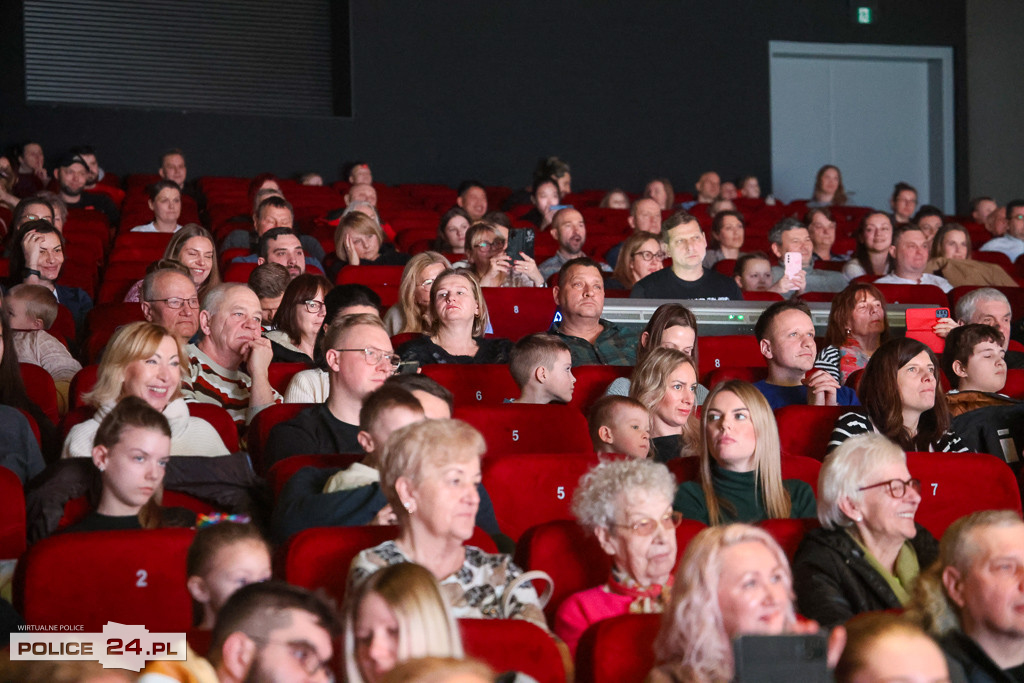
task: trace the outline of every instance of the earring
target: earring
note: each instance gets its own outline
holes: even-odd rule
[[[863,521],[863,517],[862,515],[858,515],[858,516],[854,518],[854,521],[858,523],[862,522]]]
[[[850,328],[846,328],[845,330],[845,334],[849,337],[851,333],[851,329]]]
[[[403,506],[407,512],[407,513],[411,514],[414,512],[415,506],[413,502],[403,501]]]
[[[105,466],[101,465],[97,467],[99,468],[98,469],[101,473],[105,471]]]

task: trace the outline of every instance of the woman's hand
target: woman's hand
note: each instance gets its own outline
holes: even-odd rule
[[[480,277],[480,284],[482,287],[495,286],[500,286],[504,278],[512,269],[512,263],[511,258],[504,252],[490,258],[488,271]]]
[[[345,254],[345,259],[349,265],[359,265],[360,261],[360,258],[355,246],[352,232],[348,232],[344,237],[342,247]]]
[[[389,526],[395,525],[399,522],[397,516],[394,512],[391,505],[387,504],[379,511],[369,523],[370,525]]]
[[[836,626],[828,633],[827,644],[827,661],[829,669],[834,669],[845,647],[847,639],[847,632],[843,626]],[[800,635],[813,635],[818,633],[822,630],[820,625],[814,620],[799,621],[791,626],[788,633]]]
[[[544,279],[537,266],[535,259],[520,251],[520,260],[512,262],[512,268],[513,272],[520,272],[524,274],[533,282],[535,287],[541,287],[545,284]]]
[[[45,239],[43,235],[35,230],[31,230],[26,233],[22,242],[22,246],[25,259],[25,269],[39,271],[40,253]],[[39,284],[45,280],[40,276],[30,275],[25,278],[25,282],[31,284]]]

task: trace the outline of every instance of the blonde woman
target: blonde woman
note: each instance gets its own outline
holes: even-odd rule
[[[810,485],[800,480],[783,480],[781,476],[781,450],[776,422],[768,402],[753,384],[737,380],[729,380],[716,386],[704,404],[702,426],[705,445],[701,450],[700,481],[681,483],[675,499],[674,508],[690,518],[712,525],[734,522],[755,523],[768,518],[813,518],[816,514],[815,498]]]
[[[661,347],[653,350],[636,366],[630,384],[629,397],[637,400],[645,406],[650,414],[651,424],[650,441],[654,459],[663,463],[675,458],[696,455],[700,447],[699,423],[695,417],[697,382],[696,365],[690,356],[674,348]]]
[[[211,233],[199,224],[190,223],[175,231],[164,251],[163,259],[177,261],[187,268],[196,287],[198,296],[201,301],[207,291],[221,282],[214,239]],[[135,302],[141,300],[143,280],[138,280],[124,297],[124,302]]]
[[[388,333],[393,336],[402,333],[424,333],[430,326],[430,293],[435,278],[452,267],[447,258],[435,251],[428,251],[413,256],[405,267],[399,288],[398,304],[389,309],[383,320]]]
[[[158,324],[140,321],[121,327],[109,343],[100,364],[95,388],[83,397],[86,404],[97,409],[92,418],[72,427],[64,444],[62,457],[88,457],[92,455],[93,441],[101,422],[119,400],[129,395],[138,396],[165,417],[171,428],[171,455],[194,455],[209,456],[228,455],[229,451],[215,429],[204,420],[190,416],[187,404],[181,394],[182,368],[187,367],[188,360],[178,340]]]

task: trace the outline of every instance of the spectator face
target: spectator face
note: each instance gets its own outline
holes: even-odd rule
[[[612,529],[599,528],[598,539],[606,553],[613,557],[613,564],[642,586],[663,585],[671,575],[676,558],[677,546],[673,518],[672,501],[661,494],[638,488],[634,488],[618,494],[615,509],[614,525]],[[653,533],[644,536],[632,527],[645,521],[655,523]]]
[[[607,208],[616,209],[629,209],[630,207],[629,197],[624,192],[612,192],[608,198],[607,204]]]
[[[771,266],[769,261],[765,259],[753,259],[746,262],[743,272],[734,278],[743,291],[766,291],[772,284],[772,279]]]
[[[38,329],[43,329],[41,319],[34,318],[28,314],[28,310],[27,302],[19,298],[8,295],[3,302],[3,308],[7,312],[10,328],[17,331],[28,331]]]
[[[262,315],[259,300],[255,293],[245,287],[234,287],[224,296],[217,311],[201,311],[200,316],[200,324],[204,333],[213,345],[240,358],[244,356],[253,340],[261,335]]]
[[[62,193],[70,197],[76,197],[80,195],[87,182],[88,170],[84,163],[76,162],[57,170],[57,179],[60,185]]]
[[[996,300],[980,301],[976,306],[972,320],[965,322],[990,325],[1000,330],[1004,339],[1004,349],[1008,348],[1012,312],[1007,302]]]
[[[839,172],[834,168],[827,168],[821,177],[821,189],[823,193],[831,196],[838,190],[840,182]]]
[[[573,209],[565,209],[557,213],[553,221],[551,234],[558,241],[561,251],[573,257],[580,255],[586,238],[586,229],[584,220],[581,214]]]
[[[428,461],[423,464],[421,481],[416,484],[410,484],[402,499],[413,503],[412,519],[431,537],[459,543],[469,539],[472,535],[480,499],[477,487],[481,478],[480,459],[470,452],[463,458],[440,466]]]
[[[908,222],[915,211],[917,206],[917,194],[912,190],[902,190],[892,202],[891,202],[895,218],[900,222]]]
[[[292,279],[305,272],[306,264],[303,250],[299,238],[294,235],[285,234],[268,241],[268,248],[266,262],[279,264],[286,267]]]
[[[810,237],[814,251],[822,254],[830,252],[836,238],[836,225],[834,221],[830,221],[823,213],[818,212],[814,214],[813,219],[808,227]]]
[[[194,598],[205,606],[214,614],[218,613],[231,595],[240,588],[252,583],[258,583],[271,580],[271,559],[265,545],[255,540],[243,539],[223,547],[210,558],[206,575],[190,577],[188,587]]]
[[[572,360],[570,351],[560,350],[557,358],[548,371],[548,380],[545,386],[555,400],[568,403],[572,400],[573,390],[576,380],[572,373]]]
[[[810,266],[812,258],[813,246],[809,231],[805,228],[801,227],[787,230],[781,234],[781,245],[772,244],[772,248],[780,259],[787,253],[792,252],[797,252],[801,254],[803,263],[805,267]]]
[[[631,216],[629,220],[630,225],[635,229],[651,233],[655,235],[659,235],[661,230],[662,217],[660,204],[653,199],[647,198],[637,200],[635,211],[635,217]]]
[[[881,301],[866,292],[861,292],[847,324],[850,331],[854,336],[862,338],[874,335],[880,335],[884,329],[885,311]]]
[[[1024,525],[1019,524],[1009,527],[990,526],[975,528],[970,545],[973,551],[969,566],[962,575],[953,568],[945,569],[943,579],[952,601],[959,607],[965,631],[976,641],[991,639],[1004,642],[1009,638],[1019,642],[1024,639],[1024,547]]]
[[[936,383],[935,369],[928,354],[923,351],[897,371],[897,378],[901,403],[904,413],[912,411],[920,414],[932,409],[935,403]]]
[[[654,180],[648,183],[645,188],[644,197],[651,199],[655,201],[660,210],[666,210],[672,208],[667,206],[668,200],[667,190],[662,182]]]
[[[760,198],[761,192],[758,179],[755,177],[749,177],[744,183],[741,189],[742,196],[748,198]]]
[[[786,370],[806,372],[812,368],[816,352],[816,347],[814,337],[815,333],[812,320],[807,314],[799,310],[790,309],[782,312],[776,316],[771,326],[770,332],[761,343],[761,348],[769,363]]]
[[[372,185],[365,183],[360,183],[352,185],[347,196],[348,200],[347,205],[357,201],[363,201],[369,203],[372,207],[377,207],[377,194]]]
[[[164,157],[162,165],[159,171],[159,175],[163,178],[173,181],[181,187],[185,184],[187,173],[186,165],[184,157],[178,154],[170,154]]]
[[[556,184],[549,181],[545,181],[538,186],[534,193],[533,198],[534,203],[541,214],[546,216],[549,212],[550,208],[558,204],[560,200],[558,188]]]
[[[411,410],[403,406],[394,406],[379,413],[377,418],[368,431],[370,438],[369,442],[360,441],[367,453],[375,453],[382,449],[391,434],[397,430],[425,419],[425,415],[422,410]]]
[[[479,220],[487,213],[488,203],[486,193],[481,187],[469,187],[458,199],[458,205],[462,207],[470,216],[470,220],[474,222]]]
[[[377,682],[397,664],[400,626],[395,615],[386,601],[378,593],[370,592],[364,596],[357,609],[354,622],[355,655],[360,672],[365,680],[371,682]]]
[[[283,293],[275,297],[259,297],[262,319],[265,324],[272,323],[280,306],[283,297]]]
[[[975,222],[980,223],[984,223],[986,219],[997,207],[996,201],[986,199],[980,201],[972,212],[972,217]]]
[[[380,256],[380,241],[376,234],[365,234],[349,228],[343,234],[343,240],[351,235],[352,242],[355,248],[357,254],[361,260],[373,261]]]
[[[636,281],[662,269],[665,255],[658,240],[653,237],[642,243],[641,247],[632,256],[630,262],[630,267]]]
[[[133,361],[125,367],[122,391],[124,395],[132,395],[143,399],[156,410],[162,412],[179,388],[181,381],[181,369],[179,364],[178,347],[175,339],[165,335],[158,347],[150,357]]]
[[[557,179],[559,191],[561,195],[565,195],[571,193],[571,174],[567,172]]]
[[[416,287],[414,291],[415,302],[417,306],[421,311],[425,311],[429,309],[430,299],[430,292],[433,282],[446,268],[443,263],[431,263],[426,266],[420,271]]]
[[[103,473],[103,503],[108,503],[106,514],[124,516],[138,514],[139,510],[148,502],[163,481],[166,466],[170,456],[170,438],[158,431],[137,427],[127,427],[122,431],[120,440],[111,447],[98,446],[93,449],[93,460]]]
[[[267,206],[263,211],[256,226],[257,235],[261,236],[270,229],[281,227],[292,228],[294,219],[292,211],[284,207]]]
[[[688,270],[702,268],[702,263],[706,254],[706,240],[702,230],[696,220],[674,227],[668,233],[668,242],[667,247],[669,255],[672,259],[674,268],[678,266]]]
[[[892,237],[893,231],[892,224],[889,218],[883,214],[877,213],[868,217],[863,232],[863,241],[870,252],[875,253],[889,250],[892,245]]]
[[[889,486],[874,486],[872,485],[894,480],[907,481],[912,478],[905,463],[896,461],[878,467],[861,483],[861,487],[870,487],[861,491],[862,499],[857,506],[857,514],[864,519],[857,524],[865,536],[879,542],[888,542],[901,543],[916,536],[914,517],[921,500],[920,493],[910,486],[904,486],[903,496],[897,498],[893,496]]]
[[[162,326],[185,344],[198,331],[198,298],[195,284],[183,274],[172,271],[168,271],[161,274],[154,283],[153,294],[153,301],[142,303],[143,312],[146,319]],[[168,299],[178,299],[182,303],[178,309],[172,308]]]
[[[564,287],[556,287],[552,290],[563,316],[579,319],[599,319],[603,310],[604,298],[604,290],[603,277],[597,268],[589,266],[573,266],[567,273]]]
[[[734,216],[727,216],[723,219],[720,231],[717,238],[723,248],[738,249],[742,248],[744,237],[744,229],[743,224],[739,219]]]
[[[635,406],[620,406],[613,414],[615,419],[607,426],[611,434],[611,445],[615,451],[634,458],[645,458],[649,456],[650,441],[650,416],[647,411]]]
[[[791,587],[784,568],[770,549],[759,541],[746,541],[724,548],[721,552],[717,597],[724,628],[730,639],[742,634],[775,635],[782,634],[792,610]]]
[[[967,235],[959,230],[951,230],[944,235],[941,247],[943,256],[947,258],[960,260],[967,259],[968,255],[967,240]]]
[[[328,363],[340,386],[345,393],[361,400],[382,385],[387,378],[393,374],[394,368],[389,359],[382,357],[393,353],[393,348],[386,332],[381,328],[370,325],[357,325],[347,331],[339,341],[337,349],[357,349],[353,351],[332,352],[333,360],[329,358]],[[371,364],[362,350],[367,348],[383,353],[378,363]]]
[[[169,188],[165,188],[158,193],[156,200],[149,200],[149,208],[153,210],[156,222],[167,224],[177,224],[181,211],[181,194],[179,190]]]
[[[475,298],[474,290],[468,278],[461,275],[448,275],[437,287],[434,300],[434,310],[442,326],[450,326],[473,321],[480,312],[480,307]]]
[[[368,165],[362,164],[354,167],[350,173],[349,178],[349,182],[354,185],[357,184],[372,184],[373,179],[371,170]]]
[[[896,242],[891,248],[891,252],[896,262],[896,272],[904,277],[911,276],[918,277],[923,274],[928,260],[929,244],[930,240],[921,230],[910,230],[901,234]]]
[[[732,200],[736,199],[739,195],[738,191],[734,183],[730,182],[722,182],[720,188],[720,192],[719,194],[722,199]]]
[[[44,233],[39,235],[41,242],[38,263],[37,267],[43,278],[53,281],[59,277],[65,258],[59,235],[51,232],[52,233]]]
[[[931,240],[942,226],[943,225],[943,221],[941,217],[932,215],[923,217],[919,220],[917,224],[921,229],[929,240]]]
[[[1005,234],[1008,226],[1005,207],[998,207],[987,216],[985,223],[986,229],[995,236],[1001,236]]]
[[[719,194],[721,186],[719,174],[712,172],[707,172],[701,176],[696,186],[698,193],[698,200],[701,202],[712,202]]]
[[[955,362],[953,370],[962,378],[961,387],[968,386],[973,390],[977,390],[996,393],[1002,390],[1006,381],[1006,364],[1004,359],[1005,351],[994,342],[985,341],[976,345],[968,358],[965,367]]]
[[[464,248],[465,240],[465,236],[470,224],[464,217],[456,215],[447,224],[444,231],[445,237],[449,245],[449,250],[460,252]]]
[[[687,422],[694,410],[697,379],[693,368],[690,363],[682,363],[669,373],[665,383],[665,394],[659,403],[653,409],[653,421],[656,427],[660,424],[663,433],[679,433],[681,429]]]
[[[271,631],[265,640],[256,643],[256,653],[245,680],[250,681],[304,681],[330,678],[326,673],[333,650],[330,634],[318,623],[314,615],[304,610],[290,608],[280,621],[289,625]],[[322,667],[310,673],[309,669],[319,663]]]
[[[659,348],[670,348],[678,350],[692,356],[694,347],[696,342],[696,334],[693,328],[680,325],[675,325],[665,329],[662,334]]]
[[[54,216],[52,210],[47,204],[37,203],[29,203],[24,212],[19,223],[13,226],[13,230],[17,230],[23,224],[32,220],[44,219],[53,223]]]
[[[212,242],[205,237],[197,236],[186,240],[182,246],[178,259],[191,271],[194,284],[198,287],[205,283],[211,273],[215,256],[215,252]]]
[[[1024,207],[1016,207],[1012,213],[1007,215],[1007,231],[1010,235],[1019,239],[1024,239]]]
[[[492,230],[485,230],[477,233],[471,246],[471,252],[466,256],[472,262],[477,273],[485,273],[490,267],[490,259],[499,255],[504,252],[507,242],[505,238],[499,236],[497,232]]]
[[[78,156],[84,161],[87,167],[87,179],[86,186],[92,186],[99,180],[99,168],[97,159],[94,154],[79,154]]]
[[[317,309],[315,312],[309,311],[309,305],[304,301],[295,304],[299,307],[297,319],[299,333],[305,339],[314,339],[323,326],[326,313],[326,307],[324,303],[325,292],[319,289],[311,301],[313,307]]]
[[[19,160],[22,164],[33,171],[37,171],[43,169],[44,165],[44,154],[41,145],[34,143],[30,143],[25,146]]]
[[[753,471],[756,465],[754,457],[756,442],[756,435],[749,409],[735,393],[723,391],[718,393],[706,409],[708,413],[706,432],[706,439],[710,453],[720,467],[726,470],[740,472]]]

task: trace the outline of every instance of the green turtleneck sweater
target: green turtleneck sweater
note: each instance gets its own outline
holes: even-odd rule
[[[720,498],[731,502],[736,512],[735,516],[727,509],[723,508],[721,512],[724,523],[733,522],[755,523],[768,518],[759,491],[755,490],[755,472],[734,472],[722,469],[712,462],[711,469],[714,490]],[[699,521],[705,524],[709,524],[708,509],[700,481],[689,481],[681,484],[677,490],[673,507],[687,518]],[[811,486],[802,480],[789,479],[782,482],[791,499],[791,518],[816,518],[816,503]]]

